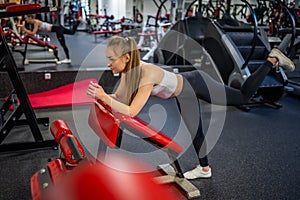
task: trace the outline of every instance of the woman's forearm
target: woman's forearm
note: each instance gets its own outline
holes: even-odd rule
[[[21,29],[26,33],[30,35],[35,35],[35,32],[29,30],[25,28]]]
[[[136,116],[138,113],[132,111],[131,107],[123,103],[113,97],[114,96],[109,95],[105,95],[101,100],[106,104],[111,107],[114,112],[118,112],[132,117]]]

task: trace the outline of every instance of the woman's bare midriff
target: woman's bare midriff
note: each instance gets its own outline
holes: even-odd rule
[[[181,93],[183,85],[183,79],[182,75],[178,74],[176,74],[177,80],[177,87],[173,94],[172,93],[171,97],[175,97],[179,95]]]

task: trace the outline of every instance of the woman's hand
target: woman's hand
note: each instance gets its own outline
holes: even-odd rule
[[[102,100],[103,102],[104,98],[108,95],[107,94],[104,90],[99,84],[92,82],[91,81],[88,87],[87,94],[88,96],[96,99],[97,100]]]
[[[18,23],[17,26],[19,28],[22,30],[26,29],[25,28],[24,24],[22,24]]]

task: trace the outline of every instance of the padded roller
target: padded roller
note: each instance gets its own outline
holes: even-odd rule
[[[65,174],[67,169],[64,163],[61,159],[56,159],[48,163],[47,167],[48,167],[53,184],[56,185]]]
[[[50,186],[57,185],[60,180],[66,175],[66,167],[64,163],[61,159],[56,159],[49,162],[48,165],[37,172],[31,177],[31,183],[30,181],[31,187],[31,191],[32,199],[34,200],[38,200],[45,199],[44,194],[45,190],[49,188]]]
[[[72,135],[72,131],[70,129],[68,125],[65,121],[61,120],[57,120],[53,122],[52,122],[50,127],[50,131],[52,134],[54,138],[57,143],[60,143],[61,138],[65,135]]]
[[[59,144],[65,159],[67,163],[74,165],[78,164],[84,157],[85,155],[84,149],[80,143],[76,136],[70,134],[62,137]]]

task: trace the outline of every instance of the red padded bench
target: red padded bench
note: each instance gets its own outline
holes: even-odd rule
[[[102,35],[104,34],[105,36],[110,35],[114,35],[119,34],[123,31],[121,30],[100,30],[98,31],[92,31],[91,34],[95,35],[95,42],[97,39],[97,35]]]
[[[137,169],[144,170],[147,166],[132,158],[115,155],[107,160],[107,163],[96,162],[92,162],[86,159],[82,161],[84,157],[84,151],[78,140],[73,134],[66,122],[62,120],[57,120],[51,123],[50,130],[55,140],[59,145],[64,157],[57,158],[51,161],[44,167],[31,177],[31,192],[33,200],[71,199],[109,199],[116,200],[139,199],[143,199],[147,200],[158,199],[162,197],[166,200],[171,200],[176,199],[176,195],[167,186],[163,186],[154,181],[154,173],[143,173],[129,172]],[[112,166],[116,164],[122,170],[117,170]],[[126,188],[121,182],[126,180]],[[180,149],[174,148],[181,152]]]
[[[113,112],[111,108],[102,102],[99,101],[92,104],[88,120],[89,125],[100,138],[107,147],[114,148],[120,148],[121,144],[122,137],[123,131],[123,127],[130,131],[134,134],[148,142],[154,146],[166,152],[170,158],[171,164],[175,170],[175,176],[167,171],[164,171],[169,175],[160,179],[163,183],[176,182],[187,194],[188,198],[192,198],[200,196],[200,192],[197,188],[184,178],[183,174],[178,161],[177,157],[183,150],[181,146],[170,138],[164,134],[138,118],[129,116],[119,113]]]
[[[139,168],[143,170],[145,166],[135,159],[126,157],[122,157],[119,155],[113,155],[107,163],[96,162],[96,163],[84,162],[72,170],[68,170],[60,159],[56,159],[52,161],[46,166],[32,176],[31,181],[31,186],[32,200],[89,200],[93,199],[114,200],[141,200],[139,199],[148,200],[158,199],[171,200],[178,199],[178,194],[174,193],[174,191],[169,189],[167,185],[162,185],[155,182],[153,173],[139,173],[131,172]]]
[[[150,32],[146,33],[138,33],[138,36],[142,36],[147,37],[155,36],[156,34],[153,32]]]
[[[24,37],[24,43],[27,43],[33,45],[44,47],[46,47],[50,49],[55,50],[58,48],[57,46],[48,42],[44,41],[40,39],[35,36],[27,34]]]
[[[2,3],[4,4],[0,4],[0,10],[3,10],[10,6],[15,5],[17,4],[15,3]]]
[[[20,16],[28,14],[32,14],[46,12],[50,12],[57,11],[57,8],[53,7],[52,8],[48,7],[42,7],[41,4],[16,4],[8,5],[10,4],[5,5],[5,4],[1,6],[4,8],[6,8],[6,12],[0,12],[0,18],[4,18],[16,16]]]
[[[14,13],[15,12],[29,11],[34,10],[38,10],[42,8],[43,7],[39,4],[25,4],[19,5],[20,4],[16,5],[11,5],[6,7],[6,12]]]
[[[10,37],[11,39],[11,44],[13,45],[13,49],[15,45],[16,47],[17,41],[17,39],[20,43],[25,44],[25,48],[24,51],[18,50],[22,55],[23,57],[23,64],[25,64],[26,57],[27,53],[28,44],[37,46],[47,48],[52,50],[54,55],[57,60],[59,60],[57,48],[58,48],[57,46],[48,42],[44,41],[40,39],[35,36],[27,34],[23,36],[21,36],[15,33],[14,31],[10,30],[3,33],[5,37],[5,38]]]
[[[44,41],[40,39],[35,36],[28,34],[24,35],[24,37],[21,37],[16,34],[15,33],[11,31],[11,36],[19,40],[20,42],[25,44],[25,46],[24,51],[18,51],[22,54],[23,58],[23,64],[26,64],[27,56],[28,45],[33,45],[45,48],[51,49],[55,58],[53,61],[54,62],[59,62],[58,52],[57,48],[58,48],[57,46],[48,42]]]

